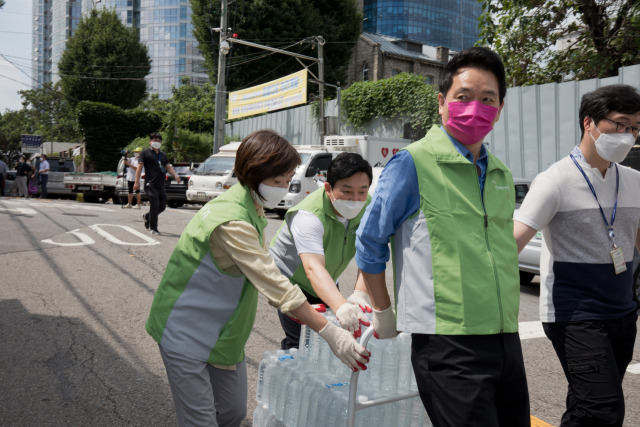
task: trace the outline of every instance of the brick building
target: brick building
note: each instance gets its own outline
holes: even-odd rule
[[[348,84],[358,81],[375,81],[392,77],[402,72],[406,72],[424,76],[426,83],[438,85],[439,72],[452,54],[447,47],[436,47],[425,45],[419,42],[382,35],[363,32],[360,36],[354,48],[348,69]]]

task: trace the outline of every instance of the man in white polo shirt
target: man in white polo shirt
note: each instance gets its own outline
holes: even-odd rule
[[[625,412],[622,380],[627,367],[632,359],[637,327],[637,306],[632,297],[633,264],[634,246],[640,249],[640,172],[620,165],[634,144],[640,127],[640,94],[634,87],[623,85],[610,85],[583,95],[579,113],[581,140],[568,157],[563,158],[536,177],[521,207],[515,215],[514,234],[520,252],[538,230],[542,230],[544,239],[541,261],[540,314],[546,335],[551,340],[569,384],[566,410],[560,426],[622,426]]]
[[[47,160],[47,156],[43,153],[40,157],[40,163],[38,172],[40,179],[41,189],[41,193],[40,198],[47,198],[48,193],[47,191],[48,179],[48,175],[50,168],[49,164]]]

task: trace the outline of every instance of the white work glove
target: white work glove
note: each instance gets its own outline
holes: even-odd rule
[[[353,304],[360,306],[361,310],[365,313],[372,313],[372,308],[370,298],[366,292],[358,290],[354,290],[354,291],[347,299],[347,301]]]
[[[342,327],[344,329],[348,331],[356,338],[361,336],[361,332],[360,323],[366,326],[370,324],[367,318],[363,313],[360,307],[349,302],[348,302],[341,305],[336,312],[336,316]]]
[[[358,344],[352,336],[345,330],[336,326],[332,322],[327,322],[326,326],[318,333],[329,345],[334,354],[347,366],[354,371],[367,369],[366,365],[369,361],[370,354],[363,345]]]
[[[384,339],[396,337],[398,335],[396,327],[396,317],[391,305],[387,309],[380,311],[373,309],[373,318],[374,336],[379,339]]]

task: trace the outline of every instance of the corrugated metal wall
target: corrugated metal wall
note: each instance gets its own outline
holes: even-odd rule
[[[640,89],[640,65],[620,68],[618,77],[509,88],[501,116],[494,129],[487,137],[486,141],[491,151],[510,167],[514,176],[532,179],[539,173],[561,158],[567,155],[581,138],[578,120],[578,112],[581,98],[584,94],[602,86],[621,83],[630,85]],[[320,144],[320,138],[317,124],[313,121],[310,105],[300,107],[234,122],[226,125],[225,129],[226,135],[241,139],[254,130],[268,128],[277,131],[294,144]],[[367,134],[380,137],[395,138],[403,138],[403,124],[401,120],[389,120],[375,119],[363,130],[355,130],[343,125],[340,133],[344,135]],[[337,107],[336,100],[327,102],[326,116],[337,116]]]
[[[568,155],[572,148],[579,143],[581,137],[578,119],[580,102],[583,95],[600,87],[612,84],[627,84],[640,89],[640,64],[620,69],[617,77],[509,88],[500,118],[486,140],[491,151],[501,159],[511,169],[514,176],[532,179],[539,173],[558,160]]]

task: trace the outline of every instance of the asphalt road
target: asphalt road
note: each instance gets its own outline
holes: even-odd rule
[[[171,426],[176,424],[171,396],[157,345],[145,332],[144,325],[154,293],[168,259],[183,229],[198,208],[169,209],[159,217],[160,236],[151,236],[144,228],[141,217],[143,210],[126,210],[117,205],[98,205],[56,200],[0,198],[0,373],[0,426],[118,426],[122,425]],[[521,335],[530,391],[532,416],[557,426],[565,405],[566,382],[549,341],[542,335],[538,315],[538,290],[535,279],[533,286],[523,286],[521,292]],[[275,310],[261,296],[253,332],[246,347],[249,377],[249,405],[245,425],[249,426],[255,403],[256,372],[264,351],[278,348],[282,334]],[[624,383],[627,411],[625,426],[640,426],[640,346],[636,346],[632,368],[636,373],[628,372]],[[353,263],[340,279],[341,287],[347,295],[353,288],[356,269]],[[281,223],[276,215],[269,215],[268,237],[272,237]]]

